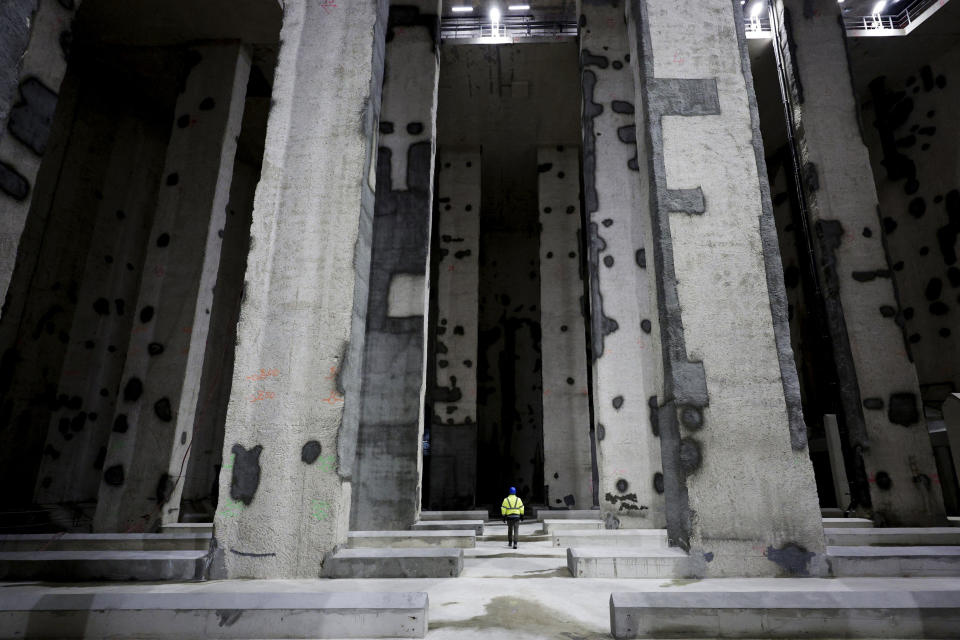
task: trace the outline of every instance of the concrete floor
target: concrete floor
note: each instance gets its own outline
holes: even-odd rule
[[[173,592],[338,591],[425,591],[430,600],[428,640],[508,639],[513,640],[593,640],[610,637],[609,599],[611,592],[674,590],[705,591],[759,591],[802,590],[817,591],[960,590],[960,578],[722,579],[700,580],[626,579],[573,579],[566,570],[566,549],[550,547],[550,542],[521,542],[518,550],[508,549],[505,542],[480,541],[476,549],[465,550],[464,571],[459,579],[434,579],[244,580],[195,583],[140,583],[54,586],[49,584],[9,583],[0,585],[0,597],[16,590],[41,590],[45,592]],[[524,524],[522,532],[532,534],[540,525]],[[497,534],[496,525],[488,525],[485,533]]]

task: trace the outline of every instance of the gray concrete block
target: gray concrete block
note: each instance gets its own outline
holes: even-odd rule
[[[458,511],[421,511],[420,518],[420,522],[433,521],[466,520],[485,520],[489,519],[489,513],[485,510],[462,510]]]
[[[600,520],[601,514],[600,509],[578,510],[557,510],[541,509],[536,513],[536,518],[540,520],[579,519],[588,520]]]
[[[483,536],[484,524],[484,520],[437,520],[435,521],[420,521],[411,526],[411,530],[416,531],[436,530],[473,531],[476,536]]]
[[[687,592],[648,592],[612,593],[610,600],[611,631],[614,638],[691,637],[732,638],[955,638],[960,627],[960,591],[891,591],[875,592],[833,591]]]
[[[551,535],[555,532],[562,530],[598,530],[603,529],[603,522],[599,520],[589,519],[560,519],[556,520],[548,519],[543,521],[543,530],[545,534]]]
[[[162,533],[213,533],[213,522],[180,522],[176,523],[166,524],[162,526]]]
[[[324,560],[322,576],[329,578],[435,578],[460,576],[463,566],[463,551],[459,549],[338,549]]]
[[[567,552],[567,566],[572,576],[578,578],[681,578],[690,576],[688,555],[680,549],[674,548],[652,549],[641,549],[594,547],[592,548],[569,548]]]
[[[827,518],[842,518],[844,515],[843,509],[837,508],[821,508],[821,513],[822,517]]]
[[[0,638],[67,638],[146,637],[159,639],[200,638],[339,638],[424,637],[427,630],[428,596],[420,592],[305,593],[301,592],[211,593],[136,593],[117,591],[88,594],[19,591],[0,600]]]
[[[960,576],[960,547],[838,546],[827,546],[827,560],[833,577],[933,577]]]
[[[827,545],[864,546],[890,545],[903,546],[919,545],[924,546],[939,546],[960,545],[960,529],[952,527],[937,527],[930,528],[825,528],[824,532]]]
[[[0,580],[38,580],[75,582],[92,581],[119,581],[138,580],[143,581],[192,580],[202,579],[208,551],[22,551],[18,552],[0,552]]]
[[[476,544],[476,534],[472,531],[436,530],[424,531],[353,531],[348,534],[348,547],[353,548],[474,548]]]
[[[208,533],[119,534],[38,534],[0,535],[0,551],[10,552],[21,551],[141,551],[188,550],[205,551],[210,547],[212,534]]]
[[[956,516],[948,516],[947,518],[949,526],[956,527],[960,527],[960,517]]]
[[[578,546],[583,547],[598,546],[664,548],[668,546],[666,529],[628,529],[610,530],[602,529],[592,530],[572,529],[570,530],[559,530],[551,534],[553,546],[562,547],[571,547]]]
[[[875,525],[871,520],[863,518],[823,517],[822,519],[824,528],[871,528]]]

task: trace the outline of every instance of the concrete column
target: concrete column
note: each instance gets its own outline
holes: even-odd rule
[[[215,528],[214,576],[264,578],[318,577],[325,554],[346,539],[360,410],[360,392],[375,195],[376,129],[379,118],[387,8],[385,1],[333,7],[309,0],[286,1],[261,177],[255,199],[245,291],[239,324],[232,390],[224,437],[224,458]]]
[[[662,381],[658,378],[659,330],[653,281],[654,266],[648,245],[649,205],[638,169],[635,118],[635,91],[623,1],[585,0],[581,6],[581,66],[583,103],[584,197],[587,219],[594,406],[599,477],[599,502],[608,528],[660,528],[665,527],[662,471],[656,414]]]
[[[945,516],[932,448],[923,415],[917,376],[903,324],[897,288],[885,242],[874,179],[857,118],[857,107],[851,85],[843,31],[838,25],[840,11],[837,3],[829,0],[788,0],[775,3],[773,15],[779,43],[791,75],[792,117],[804,179],[803,187],[811,221],[815,225],[827,317],[841,389],[841,401],[851,446],[862,454],[869,481],[874,520],[880,525],[915,526],[942,524]]]
[[[154,213],[153,206],[161,178],[164,132],[159,132],[148,120],[116,114],[112,124],[117,132],[107,165],[90,245],[76,297],[79,301],[68,329],[70,338],[60,371],[57,395],[61,400],[51,415],[34,498],[35,503],[96,502],[124,364],[123,346],[133,326],[142,260]]]
[[[540,230],[540,315],[542,342],[544,483],[547,487],[548,505],[552,507],[589,508],[593,503],[591,435],[583,306],[584,286],[581,276],[579,182],[557,176],[577,176],[579,168],[579,146],[561,145],[538,148],[537,160],[539,168],[538,191]]]
[[[954,469],[956,473],[960,474],[960,394],[950,394],[944,401],[942,408],[945,426]],[[960,476],[956,479],[960,482]]]
[[[431,427],[431,479],[430,498],[433,503],[451,508],[473,506],[476,489],[477,420],[477,386],[476,367],[478,348],[479,245],[481,198],[481,151],[476,148],[461,149],[441,149],[438,155],[438,232],[440,236],[437,275],[436,388],[432,390],[433,417]]]
[[[173,125],[135,309],[136,317],[121,381],[123,396],[114,417],[94,523],[96,531],[117,531],[154,526],[160,517],[165,522],[176,522],[196,411],[224,225],[250,67],[249,54],[239,45],[197,47],[196,64],[191,70],[175,108]]]
[[[845,509],[851,504],[851,496],[848,478],[846,471],[842,445],[836,415],[832,414],[824,414],[823,419],[828,453],[836,500],[838,508]]]
[[[421,492],[425,347],[436,118],[439,65],[437,36],[440,5],[436,0],[428,0],[420,5],[391,6],[388,25],[377,173],[377,185],[364,362],[362,402],[353,490],[352,530],[407,529],[418,518]]]
[[[815,575],[826,572],[819,508],[800,405],[799,389],[789,341],[786,300],[739,0],[708,0],[679,4],[670,0],[631,0],[631,44],[636,76],[638,164],[650,207],[650,256],[656,269],[664,390],[656,416],[660,431],[668,532],[671,543],[689,551],[694,574],[706,576]]]
[[[4,300],[8,291],[33,195],[33,189],[42,159],[46,151],[61,84],[65,75],[71,37],[69,27],[80,1],[62,2],[55,0],[7,0],[0,9],[0,301]],[[0,316],[9,309],[1,308]]]

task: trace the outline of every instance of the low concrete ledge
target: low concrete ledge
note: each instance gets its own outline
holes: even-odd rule
[[[865,546],[884,545],[909,546],[913,545],[926,546],[943,546],[960,545],[960,529],[949,527],[929,528],[825,528],[824,532],[827,545]]]
[[[0,552],[0,580],[37,580],[74,582],[93,581],[166,581],[171,580],[186,581],[202,579],[208,551],[28,551],[24,552]]]
[[[649,529],[585,530],[573,529],[571,530],[560,530],[552,533],[553,546],[567,547],[580,546],[601,546],[666,548],[668,544],[666,529]]]
[[[484,525],[484,520],[450,520],[420,521],[411,526],[411,530],[416,531],[441,530],[466,531],[472,531],[477,536],[483,535]]]
[[[675,548],[653,549],[638,549],[598,547],[594,548],[568,548],[567,553],[567,567],[574,578],[682,578],[689,576],[689,557],[684,551]]]
[[[421,522],[427,521],[448,520],[477,520],[486,521],[489,517],[487,510],[462,510],[460,511],[422,511],[420,517]]]
[[[551,519],[547,519],[543,521],[543,530],[545,534],[551,535],[555,532],[562,530],[579,530],[583,531],[590,530],[598,530],[603,529],[604,524],[601,520],[581,519],[561,519],[555,520]]]
[[[205,551],[210,547],[212,533],[183,533],[139,534],[38,534],[0,535],[0,551],[9,552],[20,551],[130,551],[194,550]]]
[[[824,528],[871,528],[875,525],[871,520],[863,518],[824,517],[822,519]]]
[[[542,509],[537,512],[536,517],[539,520],[581,519],[582,520],[601,520],[600,509],[560,510],[556,510]]]
[[[460,576],[463,566],[463,550],[435,548],[429,549],[405,549],[365,548],[363,549],[340,549],[328,556],[324,561],[322,576],[329,578],[439,578]]]
[[[434,530],[424,531],[354,531],[348,533],[348,547],[354,548],[474,548],[476,544],[476,534],[472,531]]]
[[[686,592],[655,592],[612,593],[610,600],[611,631],[614,638],[869,638],[955,638],[960,627],[960,591],[876,591],[872,592],[838,591]]]
[[[205,533],[212,534],[214,527],[213,522],[182,522],[167,524],[162,526],[162,533]]]
[[[94,638],[139,637],[146,631],[155,639],[204,638],[343,638],[424,637],[427,630],[428,596],[420,592],[304,593],[300,592],[258,593],[130,593],[116,592],[89,594],[21,592],[0,599],[0,638]]]
[[[828,546],[826,549],[829,566],[834,577],[939,577],[960,576],[960,547],[948,547],[928,546],[924,547],[872,546]]]

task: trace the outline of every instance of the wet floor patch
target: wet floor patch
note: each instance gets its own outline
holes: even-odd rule
[[[611,636],[607,630],[589,627],[564,612],[552,609],[532,600],[510,596],[498,596],[485,605],[485,613],[465,620],[445,621],[430,621],[430,631],[447,628],[474,629],[502,629],[533,634],[546,638],[554,638],[568,640],[594,640],[607,639]]]

